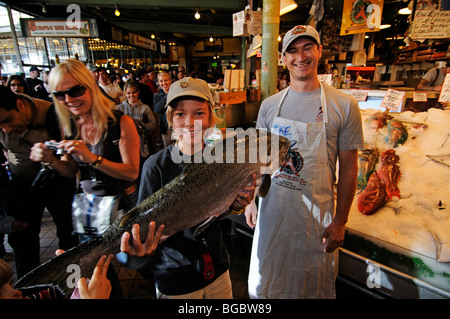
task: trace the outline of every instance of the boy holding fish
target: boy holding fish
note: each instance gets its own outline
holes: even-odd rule
[[[219,223],[214,223],[198,235],[194,234],[195,227],[175,234],[159,244],[152,256],[140,260],[146,264],[140,270],[150,267],[153,274],[156,287],[157,298],[164,299],[211,299],[215,298],[226,299],[232,298],[231,280],[229,274],[229,257],[222,236],[222,232]],[[177,153],[190,156],[196,151],[204,148],[203,138],[207,129],[212,128],[219,120],[216,116],[213,109],[213,100],[209,87],[205,81],[188,77],[175,82],[170,87],[167,99],[167,119],[176,136],[176,142],[151,157],[145,162],[142,173],[138,203],[157,191],[183,172],[183,167],[172,160],[172,154]],[[138,224],[132,230],[134,247],[128,245],[129,235],[125,235],[122,245],[121,250],[131,256],[144,257],[148,254],[139,239]],[[249,204],[253,198],[256,181],[256,177],[252,175],[252,183],[240,191],[229,211],[239,211]],[[152,251],[151,247],[148,252]]]

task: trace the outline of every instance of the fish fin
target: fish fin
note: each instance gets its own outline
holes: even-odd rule
[[[264,198],[267,194],[270,188],[271,184],[271,175],[267,174],[263,174],[261,180],[262,178],[261,182],[260,186],[259,186],[257,195],[260,197]]]
[[[213,223],[216,221],[217,217],[213,216],[211,216],[211,217],[204,221],[203,223],[196,227],[195,231],[193,232],[193,236],[196,236],[202,232],[207,228]]]
[[[139,214],[139,210],[135,209],[131,209],[131,210],[126,213],[126,214],[121,217],[119,223],[118,222],[118,227],[123,227],[127,222],[127,221],[136,216]]]

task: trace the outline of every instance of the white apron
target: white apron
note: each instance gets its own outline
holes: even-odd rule
[[[266,198],[261,200],[253,242],[248,282],[250,298],[335,298],[334,281],[337,273],[334,264],[335,253],[325,253],[321,238],[324,230],[332,221],[334,209],[334,200],[330,174],[327,165],[327,148],[325,124],[328,120],[326,99],[324,89],[321,84],[321,103],[323,114],[323,122],[304,123],[278,117],[281,106],[289,88],[281,98],[271,131],[289,138],[291,145],[289,153],[290,160],[272,175],[272,183]]]

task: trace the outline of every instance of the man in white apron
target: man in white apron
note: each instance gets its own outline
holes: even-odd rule
[[[317,76],[317,68],[322,52],[319,34],[312,26],[296,26],[285,35],[282,49],[283,61],[290,72],[291,86],[262,102],[256,127],[269,129],[288,138],[291,143],[288,160],[272,177],[271,187],[266,197],[260,203],[253,243],[248,282],[250,298],[335,298],[335,281],[337,274],[337,247],[342,246],[348,214],[355,193],[357,172],[357,150],[363,147],[363,139],[360,110],[355,99],[325,84],[320,83]],[[254,227],[256,205],[249,205],[246,211],[247,222]],[[336,163],[339,156],[339,170],[335,213],[333,186],[336,180]]]

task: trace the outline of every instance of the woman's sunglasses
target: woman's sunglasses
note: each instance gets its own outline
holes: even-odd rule
[[[66,94],[70,96],[71,97],[79,97],[83,95],[86,91],[86,87],[80,84],[72,87],[64,91],[52,91],[52,93],[55,97],[56,99],[60,101],[64,101],[65,99]]]

